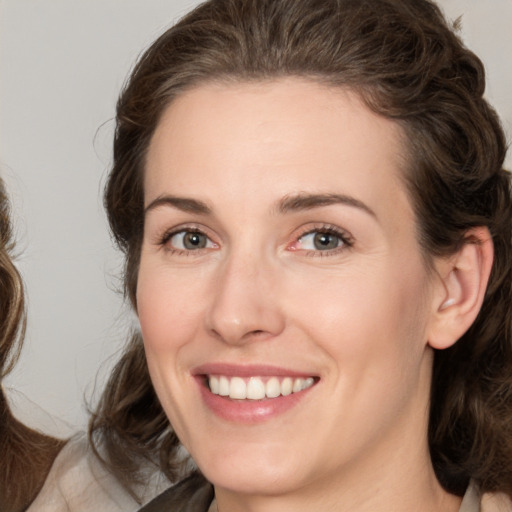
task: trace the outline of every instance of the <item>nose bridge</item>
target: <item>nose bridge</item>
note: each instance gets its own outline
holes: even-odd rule
[[[255,336],[262,337],[269,337],[277,335],[284,328],[284,318],[277,304],[275,290],[276,268],[259,252],[239,248],[233,248],[225,260],[219,265],[215,291],[213,295],[209,312],[207,316],[208,330],[214,333],[227,343],[235,344],[243,342]]]

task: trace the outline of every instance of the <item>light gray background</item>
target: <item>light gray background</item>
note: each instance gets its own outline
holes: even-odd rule
[[[125,336],[126,327],[133,319],[123,310],[121,297],[115,290],[119,288],[120,259],[112,248],[101,204],[101,191],[110,161],[110,149],[116,96],[136,56],[166,27],[199,2],[192,0],[0,0],[0,173],[7,182],[13,200],[19,251],[18,265],[24,276],[28,293],[29,320],[26,344],[19,364],[6,383],[14,408],[20,417],[34,426],[62,436],[86,425],[86,403],[94,399],[94,390],[100,389]],[[452,20],[462,15],[462,37],[483,59],[489,75],[488,97],[501,115],[508,133],[512,133],[512,0],[441,0],[441,5]],[[512,155],[508,156],[508,167],[512,168]]]

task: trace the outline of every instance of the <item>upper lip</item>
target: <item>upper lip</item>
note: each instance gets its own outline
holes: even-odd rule
[[[230,377],[244,377],[259,376],[263,377],[268,376],[276,376],[301,378],[316,377],[314,373],[271,365],[249,364],[215,363],[207,363],[196,367],[191,372],[194,376],[207,375],[220,375]]]

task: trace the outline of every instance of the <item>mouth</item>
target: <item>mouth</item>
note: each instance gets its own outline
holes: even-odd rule
[[[300,403],[308,403],[306,398],[321,380],[319,376],[300,371],[268,365],[235,365],[227,363],[208,363],[192,369],[192,375],[197,382],[204,405],[218,417],[231,423],[242,424],[259,424],[278,416],[298,407]]]
[[[265,400],[292,395],[310,388],[314,385],[317,379],[314,377],[291,377],[269,376],[253,376],[247,377],[220,375],[205,375],[206,384],[212,394],[236,400]]]

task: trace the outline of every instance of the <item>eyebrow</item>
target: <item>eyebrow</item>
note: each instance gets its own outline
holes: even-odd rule
[[[364,203],[358,199],[344,194],[320,194],[298,193],[300,194],[287,196],[278,202],[277,209],[280,213],[286,213],[294,211],[302,211],[335,204],[341,204],[360,209],[375,218],[377,217],[374,211]]]
[[[204,202],[194,199],[167,195],[158,197],[154,200],[146,207],[145,206],[144,214],[146,214],[150,211],[156,208],[164,205],[173,207],[184,212],[200,214],[201,215],[207,215],[211,214],[211,208]]]
[[[312,209],[335,204],[341,204],[360,209],[375,218],[377,217],[374,211],[364,203],[358,199],[344,194],[320,194],[301,193],[294,195],[289,195],[278,201],[276,211],[282,214]],[[213,210],[204,202],[196,199],[167,195],[157,197],[145,208],[144,213],[146,213],[161,206],[169,206],[188,213],[193,213],[206,216],[211,214]]]

